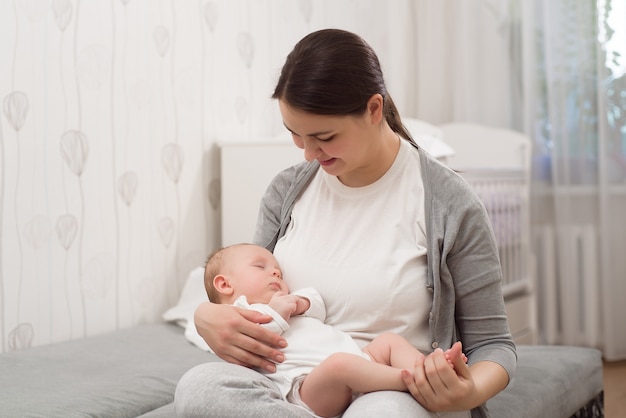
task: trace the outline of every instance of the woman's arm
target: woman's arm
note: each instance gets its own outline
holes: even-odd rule
[[[432,205],[432,212],[427,211],[427,221],[431,227],[429,237],[429,265],[433,266],[434,274],[433,286],[435,291],[433,305],[434,318],[431,324],[433,342],[445,348],[451,341],[462,340],[463,350],[469,360],[469,365],[455,364],[455,370],[446,367],[445,356],[442,351],[436,350],[415,367],[413,376],[406,376],[406,385],[411,384],[410,390],[426,408],[438,411],[467,410],[477,407],[506,387],[515,370],[515,346],[508,327],[501,286],[502,274],[495,239],[488,215],[478,195],[462,178],[423,159],[424,165],[432,169],[425,172],[425,192]],[[440,214],[435,218],[432,213]]]
[[[226,305],[207,302],[200,305],[195,312],[194,321],[199,334],[207,343],[217,356],[228,362],[249,367],[258,367],[273,373],[276,369],[274,363],[280,363],[284,360],[284,356],[278,348],[284,348],[288,344],[282,337],[263,328],[260,324],[269,322],[272,318],[258,312]]]

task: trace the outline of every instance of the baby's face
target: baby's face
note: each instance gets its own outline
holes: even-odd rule
[[[229,249],[231,254],[227,254],[229,267],[227,277],[235,291],[235,296],[245,295],[250,303],[269,303],[270,299],[276,292],[281,291],[287,293],[289,292],[288,286],[284,283],[279,265],[272,253],[263,247],[251,245],[244,245]]]

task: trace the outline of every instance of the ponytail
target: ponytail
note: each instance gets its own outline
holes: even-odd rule
[[[392,130],[406,140],[416,145],[415,141],[411,134],[402,122],[400,115],[394,102],[388,93],[384,99],[383,113],[384,112],[385,119]]]

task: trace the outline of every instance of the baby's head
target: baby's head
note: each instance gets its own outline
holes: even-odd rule
[[[239,296],[245,295],[250,303],[268,303],[274,293],[280,291],[288,293],[289,289],[282,279],[282,273],[276,259],[270,251],[261,246],[250,244],[237,244],[217,250],[209,256],[205,268],[204,283],[210,302],[232,304]]]

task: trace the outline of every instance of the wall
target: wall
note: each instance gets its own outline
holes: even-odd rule
[[[17,0],[0,2],[0,201],[0,351],[14,350],[102,333],[160,319],[162,312],[175,302],[189,270],[203,263],[207,253],[219,244],[219,162],[216,153],[217,142],[273,136],[282,129],[276,103],[268,99],[284,58],[295,42],[308,32],[323,27],[341,27],[362,34],[379,53],[395,100],[401,107],[406,98],[398,87],[410,69],[405,65],[384,66],[396,55],[403,56],[397,42],[408,38],[404,28],[411,2],[397,0],[392,8],[373,0],[276,0],[170,1],[136,0],[90,1],[78,0]]]

